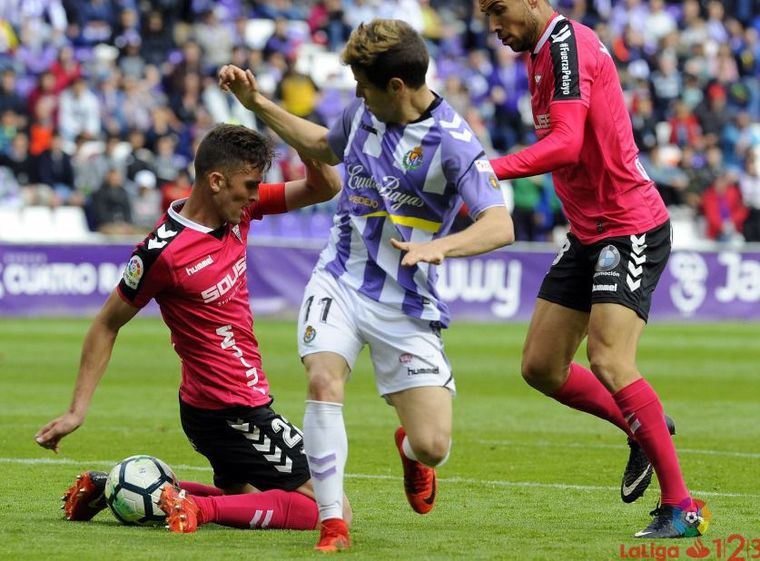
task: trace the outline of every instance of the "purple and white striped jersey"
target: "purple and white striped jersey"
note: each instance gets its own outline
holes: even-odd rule
[[[502,190],[481,145],[466,122],[443,99],[438,98],[418,120],[405,125],[387,124],[376,120],[361,99],[355,99],[328,133],[330,149],[345,163],[345,180],[327,246],[321,253],[316,269],[326,269],[341,282],[374,300],[398,309],[407,315],[448,325],[449,317],[448,306],[439,300],[435,285],[437,277],[436,267],[425,263],[410,268],[401,265],[402,253],[391,245],[390,238],[414,242],[425,242],[447,234],[463,201],[473,219],[489,207],[505,205]]]

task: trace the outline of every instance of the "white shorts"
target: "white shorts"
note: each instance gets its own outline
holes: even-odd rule
[[[378,391],[381,396],[417,387],[445,387],[455,394],[455,385],[450,366],[445,354],[439,328],[431,326],[430,322],[405,315],[398,309],[373,300],[346,286],[327,271],[319,270],[314,272],[305,290],[298,323],[298,348],[301,357],[318,352],[331,352],[341,355],[352,369],[359,354],[365,344],[369,345]]]

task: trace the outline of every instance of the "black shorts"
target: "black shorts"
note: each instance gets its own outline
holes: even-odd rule
[[[208,459],[214,471],[214,482],[217,487],[224,488],[231,485],[248,483],[262,491],[273,489],[293,490],[304,484],[310,477],[307,461],[304,453],[302,432],[283,417],[275,413],[269,406],[251,407],[240,406],[221,410],[209,410],[193,407],[180,401],[180,416],[183,429],[194,448]]]
[[[573,234],[568,234],[568,238],[554,261],[541,286],[538,297],[578,311],[590,312],[592,303],[617,303],[633,310],[647,322],[653,292],[666,265],[671,249],[671,226],[669,220],[662,225],[642,234],[607,238],[585,247]]]

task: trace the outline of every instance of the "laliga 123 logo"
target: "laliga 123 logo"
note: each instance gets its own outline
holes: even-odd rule
[[[423,152],[421,146],[416,146],[405,154],[403,158],[402,163],[404,167],[407,171],[412,171],[418,169],[424,162]]]

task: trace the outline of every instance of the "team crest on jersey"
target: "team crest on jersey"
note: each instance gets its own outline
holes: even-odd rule
[[[316,330],[310,325],[308,325],[305,330],[304,332],[303,339],[304,343],[309,343],[314,340],[314,339],[316,335]]]
[[[412,171],[418,169],[424,162],[422,147],[420,146],[416,146],[405,154],[403,158],[402,163],[404,167],[407,171]]]
[[[620,254],[617,248],[612,245],[608,245],[601,250],[596,267],[596,271],[600,271],[603,272],[612,270],[620,263]]]
[[[142,259],[137,255],[133,255],[125,268],[123,275],[123,279],[126,285],[131,289],[136,290],[144,272],[144,265]]]
[[[536,85],[538,85],[540,82],[542,78],[542,74],[535,74],[534,77]]]
[[[500,184],[496,176],[492,174],[492,175],[489,176],[489,182],[494,189],[500,189]]]

